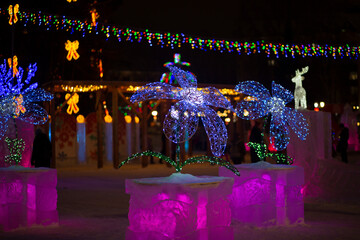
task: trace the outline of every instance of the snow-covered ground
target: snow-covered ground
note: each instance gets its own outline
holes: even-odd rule
[[[163,164],[154,164],[142,169],[139,164],[127,165],[118,170],[108,167],[101,169],[87,167],[79,168],[58,169],[58,202],[59,224],[47,227],[37,226],[13,230],[8,232],[0,232],[0,239],[32,239],[36,240],[47,239],[94,239],[113,240],[125,239],[128,222],[127,218],[129,203],[129,197],[125,192],[125,178],[135,178],[168,176],[175,171]],[[284,239],[288,240],[297,239],[360,239],[360,205],[353,203],[349,204],[345,202],[327,202],[314,201],[305,203],[305,223],[297,226],[289,226],[260,228],[244,226],[239,223],[233,222],[227,234],[220,238],[211,233],[208,239],[245,239],[249,240],[268,239]],[[217,175],[218,167],[205,164],[201,165],[186,166],[182,172],[197,175]],[[359,167],[354,160],[354,166]]]

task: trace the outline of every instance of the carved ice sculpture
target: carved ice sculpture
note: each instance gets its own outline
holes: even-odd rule
[[[0,168],[0,230],[8,231],[20,227],[28,227],[32,225],[47,225],[59,222],[58,221],[57,204],[57,192],[56,188],[57,182],[57,172],[55,169],[43,168],[26,168],[19,166],[14,166],[6,168]]]
[[[234,177],[233,193],[229,196],[232,218],[246,224],[260,226],[283,225],[301,223],[304,221],[304,205],[302,191],[302,186],[304,182],[304,170],[302,167],[285,165],[276,165],[263,161],[257,163],[236,165],[240,173],[241,177],[234,176],[224,168],[219,168],[219,176]]]
[[[302,82],[305,78],[302,75],[308,72],[309,67],[307,66],[304,68],[303,68],[301,72],[300,72],[298,68],[295,72],[296,76],[292,78],[292,82],[296,83],[295,84],[294,100],[295,102],[295,109],[297,109],[301,108],[306,109],[307,107],[306,96],[306,92],[304,88],[302,86]]]
[[[229,226],[231,222],[231,213],[227,196],[232,192],[233,178],[208,176],[197,177],[189,174],[175,173],[168,177],[153,178],[133,179],[126,179],[126,193],[130,194],[129,219],[129,230],[142,233],[156,232],[161,240],[165,236],[171,239],[188,235],[198,230],[220,226],[225,227]]]

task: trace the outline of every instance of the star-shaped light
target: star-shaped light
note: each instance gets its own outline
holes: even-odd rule
[[[270,134],[270,142],[275,145],[276,150],[280,151],[286,148],[289,142],[289,127],[295,132],[300,139],[305,140],[308,133],[308,123],[301,113],[294,109],[285,106],[286,104],[293,100],[293,96],[291,92],[287,90],[280,85],[272,81],[272,97],[268,90],[260,83],[253,81],[245,81],[236,86],[235,90],[248,96],[236,106],[236,113],[240,118],[248,120],[257,119],[265,116],[271,113]]]
[[[175,143],[180,143],[185,141],[193,136],[197,129],[199,118],[201,118],[206,132],[209,138],[212,153],[216,156],[222,156],[227,142],[227,132],[225,124],[217,114],[217,112],[208,106],[223,108],[233,110],[230,102],[214,87],[208,87],[201,90],[197,89],[197,81],[194,75],[186,71],[184,71],[174,66],[167,66],[175,77],[181,88],[172,86],[172,85],[160,82],[150,83],[138,89],[131,98],[131,102],[138,102],[153,99],[168,99],[177,100],[178,102],[170,108],[169,112],[165,117],[163,128],[164,133],[168,139]]]

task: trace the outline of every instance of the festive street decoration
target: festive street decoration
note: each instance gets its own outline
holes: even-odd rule
[[[91,26],[93,27],[97,26],[97,22],[96,21],[100,16],[97,11],[96,9],[92,9],[91,11],[90,9],[91,19]]]
[[[19,14],[19,4],[15,4],[13,7],[13,5],[9,5],[8,11],[9,17],[9,25],[12,25],[18,22],[18,18],[17,14]]]
[[[37,68],[36,64],[29,64],[27,77],[23,83],[22,80],[24,72],[20,66],[16,75],[16,81],[14,78],[14,72],[12,67],[7,68],[6,59],[4,63],[0,65],[0,140],[5,134],[8,127],[8,122],[11,118],[14,120],[16,132],[16,138],[14,139],[6,138],[5,140],[9,149],[10,155],[5,156],[5,162],[10,165],[14,164],[18,165],[21,161],[23,151],[26,143],[21,139],[18,139],[17,127],[14,119],[17,118],[28,123],[37,125],[45,123],[48,119],[48,114],[44,109],[33,102],[46,101],[50,101],[54,96],[42,89],[37,89],[37,83],[31,84],[30,83],[31,78],[35,75]],[[30,86],[26,87],[25,84]]]
[[[175,53],[174,56],[174,62],[166,62],[164,65],[164,67],[175,66],[179,67],[180,66],[190,66],[191,64],[187,62],[181,62],[181,56],[179,53]],[[175,77],[171,72],[166,72],[168,73],[163,73],[161,78],[160,81],[161,82],[163,82],[171,84],[177,84]],[[195,78],[195,75],[194,76]]]
[[[25,147],[25,143],[23,139],[11,139],[7,137],[6,136],[5,141],[7,144],[10,154],[6,156],[5,157],[5,162],[9,164],[10,165],[16,165],[20,164],[22,157],[22,152],[24,151]]]
[[[13,77],[17,76],[19,72],[18,67],[17,69],[18,65],[18,59],[16,55],[14,55],[12,59],[10,58],[8,58],[8,62],[9,68],[12,68],[13,70]]]
[[[65,100],[67,100],[68,108],[67,107],[67,112],[70,116],[73,112],[74,113],[76,114],[79,110],[79,106],[78,108],[77,104],[79,101],[79,95],[76,93],[72,93],[74,94],[67,93],[65,96]]]
[[[147,84],[138,90],[130,99],[132,103],[153,99],[169,99],[178,100],[178,102],[170,108],[169,112],[165,117],[163,130],[167,138],[175,143],[179,143],[184,142],[191,138],[196,131],[200,116],[210,141],[211,150],[215,156],[219,156],[223,155],[227,140],[227,131],[224,123],[214,110],[209,107],[210,106],[228,109],[233,109],[231,104],[216,88],[212,87],[205,88],[201,91],[197,90],[197,79],[190,73],[173,66],[169,66],[170,71],[174,74],[181,88],[164,83],[157,82]]]
[[[72,2],[77,2],[77,0],[67,0],[67,2],[71,3]]]
[[[31,79],[35,74],[37,68],[36,64],[29,64],[27,77],[23,83],[22,81],[24,70],[19,66],[19,72],[16,81],[14,81],[12,68],[7,69],[6,61],[3,62],[5,63],[0,65],[0,138],[2,138],[6,132],[7,128],[7,121],[11,118],[15,117],[26,122],[37,125],[45,123],[49,117],[46,110],[33,102],[50,101],[54,96],[42,89],[37,89],[37,83],[32,84],[25,88],[25,84],[29,84]]]
[[[79,49],[79,42],[76,40],[72,42],[70,40],[67,40],[66,44],[65,42],[65,48],[68,52],[67,56],[66,57],[68,61],[71,61],[72,59],[77,60],[80,56],[77,52],[78,47]]]
[[[154,99],[170,99],[179,101],[171,107],[165,118],[163,128],[166,137],[173,142],[178,144],[186,141],[193,136],[197,129],[199,118],[201,118],[206,132],[208,136],[212,153],[217,157],[210,157],[204,156],[190,158],[181,163],[180,158],[180,146],[177,145],[175,161],[161,153],[149,151],[134,154],[120,164],[119,168],[127,162],[135,158],[142,156],[153,156],[162,159],[175,167],[177,172],[181,171],[183,166],[190,163],[207,162],[218,164],[226,167],[238,175],[238,171],[228,162],[218,157],[223,156],[227,140],[227,130],[225,124],[217,114],[210,106],[223,108],[233,110],[231,103],[220,93],[218,89],[211,87],[205,88],[201,90],[197,90],[197,80],[191,73],[182,70],[174,66],[167,66],[175,77],[181,88],[173,86],[169,84],[158,82],[147,84],[136,91],[129,100],[133,103]]]
[[[171,33],[169,32],[163,33],[152,31],[148,29],[142,30],[137,30],[129,28],[124,28],[114,25],[107,25],[98,23],[94,27],[92,22],[82,21],[78,19],[74,19],[64,16],[45,14],[42,12],[37,12],[19,11],[19,20],[26,27],[31,24],[37,27],[42,27],[46,30],[60,30],[72,33],[78,32],[84,37],[90,34],[103,35],[107,40],[111,37],[116,38],[120,42],[124,41],[129,42],[145,42],[150,46],[168,47],[172,49],[179,48],[186,46],[192,49],[207,51],[216,51],[222,53],[234,53],[247,55],[262,54],[268,57],[283,57],[287,58],[306,57],[329,57],[334,59],[343,58],[358,59],[360,51],[360,46],[350,46],[349,44],[337,45],[309,43],[297,44],[290,44],[266,42],[262,40],[252,42],[244,41],[233,41],[222,39],[204,39],[199,37],[189,36],[182,33]],[[7,14],[0,9],[0,14]]]
[[[301,113],[296,110],[285,106],[288,103],[293,100],[293,96],[291,92],[285,89],[280,85],[272,81],[272,97],[268,90],[260,83],[253,81],[245,81],[237,85],[235,89],[241,93],[251,96],[251,100],[247,98],[236,105],[236,114],[242,119],[251,120],[257,119],[271,114],[270,131],[270,142],[275,145],[276,150],[279,151],[285,149],[289,142],[289,127],[295,132],[300,139],[305,140],[308,133],[308,123]]]
[[[295,102],[295,109],[300,109],[298,108],[305,109],[307,108],[306,96],[306,92],[304,88],[302,86],[302,82],[305,78],[302,75],[308,72],[309,67],[307,66],[304,68],[303,68],[301,72],[298,70],[296,70],[295,75],[296,73],[295,77],[292,78],[292,82],[296,83],[295,84],[294,100]]]

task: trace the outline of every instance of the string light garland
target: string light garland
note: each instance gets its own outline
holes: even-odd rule
[[[69,32],[72,34],[76,32],[81,34],[84,37],[90,34],[103,35],[107,41],[110,38],[115,38],[120,42],[144,42],[151,46],[168,47],[172,49],[179,48],[186,46],[196,49],[206,51],[216,51],[222,53],[234,53],[246,55],[263,54],[269,57],[289,57],[293,58],[298,57],[327,57],[335,59],[344,58],[357,59],[360,52],[360,46],[340,45],[335,46],[328,44],[318,44],[314,43],[300,44],[291,44],[275,43],[260,41],[249,42],[224,40],[218,39],[205,39],[186,35],[182,33],[163,33],[147,30],[137,30],[129,28],[123,28],[113,25],[108,25],[97,23],[96,26],[92,26],[92,22],[83,21],[69,18],[65,16],[61,16],[46,14],[39,12],[35,12],[19,11],[19,22],[22,22],[25,27],[32,25],[45,28],[45,30],[60,30]],[[8,12],[0,8],[0,13],[4,15]]]
[[[133,154],[127,158],[127,159],[120,163],[118,167],[120,168],[128,162],[136,158],[138,158],[144,156],[149,156],[156,157],[168,163],[176,169],[176,172],[181,172],[182,168],[187,165],[190,164],[199,163],[203,163],[207,162],[211,164],[216,164],[225,167],[230,170],[235,174],[240,177],[240,174],[238,170],[232,165],[228,162],[224,160],[221,158],[210,156],[196,156],[189,158],[183,162],[179,161],[176,161],[165,155],[161,153],[148,150],[143,152]]]
[[[255,142],[250,142],[249,141],[248,146],[254,149],[256,153],[260,160],[264,161],[268,157],[273,159],[275,160],[277,164],[283,164],[292,165],[293,163],[293,159],[289,156],[282,153],[275,153],[267,152],[267,149],[266,144],[254,143]]]
[[[305,140],[309,132],[309,127],[307,122],[301,113],[294,109],[284,106],[294,98],[291,92],[287,90],[280,85],[272,81],[272,97],[268,90],[260,83],[253,81],[245,81],[238,84],[234,89],[239,92],[250,96],[252,98],[245,98],[245,100],[238,103],[235,110],[237,115],[241,118],[247,120],[254,120],[271,114],[270,131],[270,142],[275,145],[276,150],[280,151],[286,148],[289,142],[289,127],[295,132],[300,139]]]
[[[6,155],[5,158],[5,162],[9,164],[10,165],[17,165],[21,162],[22,156],[22,152],[24,151],[25,147],[25,143],[23,139],[11,139],[7,137],[6,136],[5,141],[7,144],[9,151],[9,155]]]

